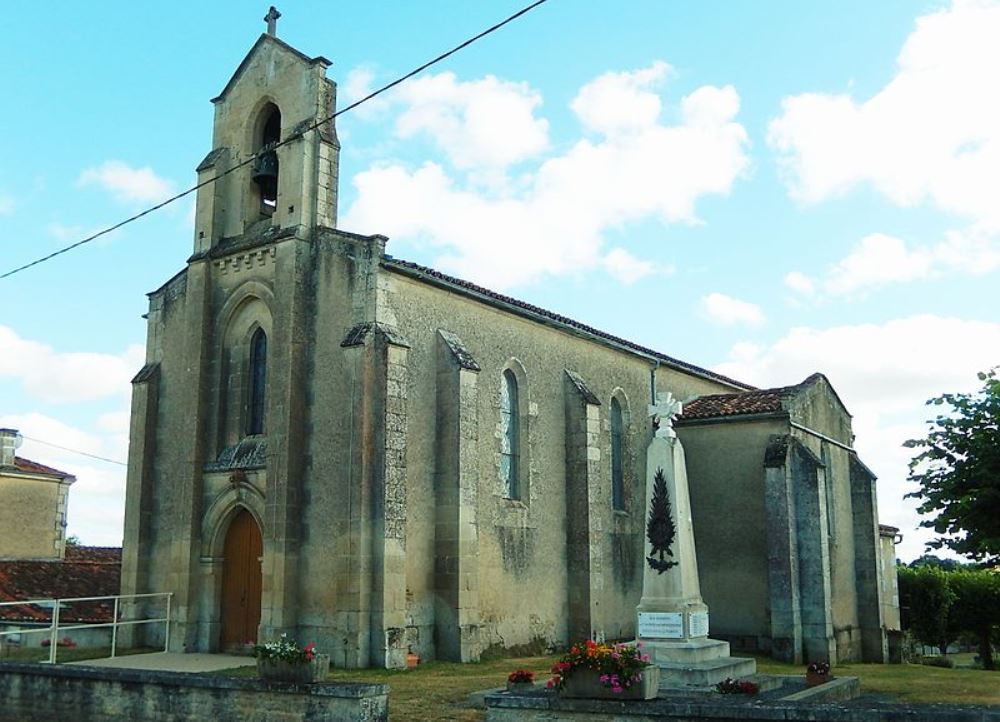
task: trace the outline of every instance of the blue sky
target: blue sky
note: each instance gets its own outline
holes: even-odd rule
[[[340,226],[354,232],[387,234],[390,253],[461,275],[703,366],[764,386],[794,384],[815,371],[827,373],[853,414],[860,455],[879,475],[881,521],[902,527],[904,559],[920,555],[927,532],[917,530],[901,441],[922,434],[930,395],[977,388],[976,373],[1000,362],[1000,323],[995,304],[1000,248],[1000,97],[994,90],[1000,67],[1000,4],[989,2],[688,3],[552,1],[378,101],[338,119],[341,142]],[[61,247],[193,184],[195,167],[211,147],[211,103],[261,31],[266,7],[233,2],[171,5],[60,3],[7,9],[0,174],[1,272]],[[123,461],[127,457],[128,381],[143,361],[145,295],[181,268],[192,248],[191,199],[185,199],[136,224],[0,283],[0,422],[36,439]],[[328,56],[342,106],[522,7],[518,2],[344,2],[284,2],[277,34],[306,54]],[[120,543],[124,468],[26,440],[23,455],[76,473],[68,529],[88,543]]]

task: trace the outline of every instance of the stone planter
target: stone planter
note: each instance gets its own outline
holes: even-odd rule
[[[329,674],[330,666],[330,655],[326,654],[316,654],[311,662],[312,672],[312,682],[324,682]]]
[[[314,680],[314,663],[291,662],[283,660],[270,660],[257,658],[257,669],[259,677],[264,680],[300,684],[308,684]]]
[[[821,685],[826,683],[833,679],[832,675],[829,673],[807,672],[806,675],[806,686],[809,688]]]
[[[534,682],[528,681],[515,682],[507,681],[507,692],[515,694],[532,691],[535,689]]]
[[[574,669],[565,679],[564,687],[560,690],[560,695],[567,698],[611,699],[618,700],[647,700],[655,698],[658,692],[660,677],[660,669],[654,665],[648,665],[642,671],[642,679],[628,688],[619,693],[614,693],[611,688],[600,682],[600,672],[584,668]]]

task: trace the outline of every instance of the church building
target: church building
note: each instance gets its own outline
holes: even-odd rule
[[[333,120],[337,86],[325,77],[329,60],[303,54],[275,36],[273,11],[269,25],[216,98],[212,148],[198,168],[198,189],[193,253],[179,272],[149,295],[146,361],[134,380],[121,593],[173,592],[170,647],[177,651],[224,651],[286,633],[330,653],[335,667],[402,667],[411,651],[426,659],[472,661],[487,653],[540,651],[595,634],[609,640],[635,637],[635,608],[641,594],[645,514],[645,449],[654,431],[646,407],[660,390],[692,404],[676,425],[687,450],[704,596],[712,611],[711,633],[791,659],[884,659],[885,644],[879,531],[873,478],[853,452],[849,415],[825,379],[817,377],[793,391],[765,391],[386,252],[387,238],[337,229],[338,139]],[[754,405],[770,392],[767,419]]]

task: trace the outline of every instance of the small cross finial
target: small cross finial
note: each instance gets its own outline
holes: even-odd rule
[[[656,436],[663,438],[672,438],[677,436],[672,427],[673,418],[683,412],[681,402],[675,399],[670,392],[658,392],[656,396],[656,403],[648,405],[648,412],[657,425]]]
[[[267,34],[274,36],[276,36],[276,32],[277,20],[281,17],[281,13],[272,5],[267,14],[263,19],[267,24]]]

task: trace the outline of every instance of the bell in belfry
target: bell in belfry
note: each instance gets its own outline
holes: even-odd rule
[[[275,199],[277,194],[278,162],[276,151],[272,150],[267,150],[260,153],[254,162],[252,178],[260,187],[262,198],[266,201]]]

